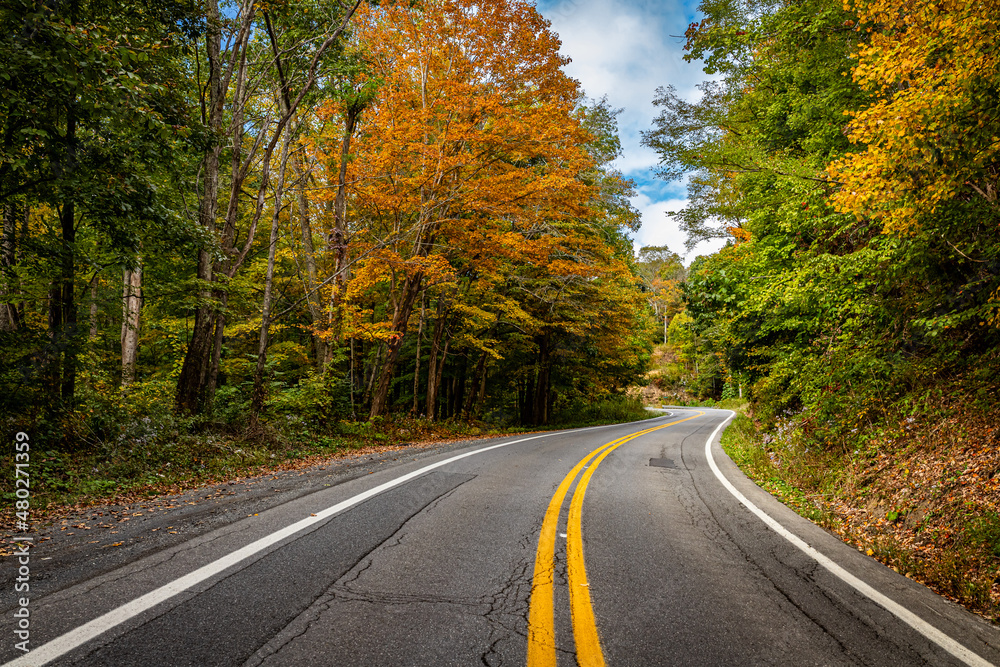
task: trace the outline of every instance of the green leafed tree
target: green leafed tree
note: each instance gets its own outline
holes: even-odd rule
[[[0,98],[0,203],[4,211],[4,243],[6,254],[3,297],[7,312],[5,329],[18,332],[4,341],[6,398],[19,402],[38,390],[44,395],[34,406],[71,407],[75,399],[79,358],[87,338],[80,311],[80,294],[106,266],[134,268],[145,232],[155,227],[163,234],[183,235],[183,224],[169,200],[176,173],[172,169],[198,135],[178,81],[185,78],[183,52],[201,27],[193,4],[168,0],[139,3],[86,2],[40,3],[17,0],[0,6],[0,48],[4,94]]]

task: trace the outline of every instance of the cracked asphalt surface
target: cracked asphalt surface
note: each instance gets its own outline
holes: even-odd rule
[[[559,482],[580,459],[603,443],[650,426],[656,421],[552,434],[470,456],[425,473],[316,524],[111,629],[52,664],[134,666],[458,665],[524,665],[535,549],[544,512]],[[704,454],[705,439],[727,415],[710,409],[705,416],[640,437],[618,448],[601,463],[587,489],[583,518],[585,561],[603,652],[609,665],[943,665],[962,663],[827,572],[744,509],[711,473]],[[32,553],[31,638],[33,648],[264,536],[387,481],[460,453],[521,439],[514,437],[404,450],[226,485],[145,504],[128,523],[99,531],[53,529]],[[991,662],[1000,663],[1000,634],[994,627],[857,552],[778,503],[742,476],[716,445],[715,457],[725,475],[752,501],[823,553]],[[576,665],[566,581],[563,539],[556,552],[555,625],[559,665]],[[13,637],[13,592],[4,595],[3,637]],[[5,662],[21,655],[5,638],[0,657]],[[77,520],[100,526],[100,508]]]

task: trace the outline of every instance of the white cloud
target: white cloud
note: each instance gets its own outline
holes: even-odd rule
[[[658,164],[658,156],[654,151],[641,145],[641,132],[651,129],[653,120],[658,112],[652,103],[657,86],[673,85],[683,97],[693,98],[696,94],[695,86],[706,78],[699,65],[683,61],[683,35],[693,12],[679,0],[675,2],[660,2],[653,0],[539,0],[538,9],[552,24],[562,41],[562,53],[573,60],[566,68],[569,74],[578,80],[589,98],[599,98],[606,95],[612,107],[625,109],[618,119],[624,155],[615,164],[623,173],[641,183],[650,180],[650,169]],[[641,194],[633,202],[643,215],[643,227],[635,237],[643,245],[668,245],[678,253],[684,250],[684,235],[664,213],[684,205],[682,201]]]
[[[711,254],[725,245],[725,241],[720,239],[701,242],[688,253],[685,247],[686,235],[669,216],[669,212],[680,210],[686,206],[688,200],[675,198],[655,201],[644,193],[639,193],[631,202],[642,215],[643,224],[632,240],[636,251],[643,246],[666,246],[672,251],[682,256],[686,265],[690,264],[697,256]]]

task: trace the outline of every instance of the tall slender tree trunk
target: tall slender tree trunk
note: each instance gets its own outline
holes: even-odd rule
[[[74,401],[77,369],[78,342],[77,337],[77,306],[75,298],[75,200],[71,194],[62,203],[59,213],[62,241],[60,282],[56,291],[58,295],[59,325],[53,333],[57,344],[56,355],[63,354],[60,384],[60,394],[65,405]],[[65,143],[67,148],[66,157],[62,166],[63,175],[68,176],[75,172],[77,156],[76,135],[77,129],[76,104],[75,99],[68,105]]]
[[[535,403],[535,385],[536,373],[530,371],[525,379],[521,405],[521,421],[522,425],[531,425],[535,423],[534,413]]]
[[[49,284],[47,317],[49,344],[49,348],[45,356],[45,375],[46,391],[55,402],[60,396],[60,382],[62,371],[62,360],[60,350],[60,333],[63,329],[63,314],[61,298],[62,289],[59,282],[53,282]]]
[[[444,382],[444,371],[448,358],[451,337],[450,337],[446,328],[444,342],[438,362],[438,367],[436,375],[437,379],[438,394],[440,398],[440,388],[444,386],[447,394],[449,390],[455,387]],[[450,399],[452,394],[448,393],[443,404],[443,409],[439,407],[439,412],[447,413],[443,417],[450,416]],[[442,403],[439,399],[438,404]]]
[[[334,254],[334,282],[330,306],[331,329],[335,339],[339,340],[342,334],[341,306],[346,288],[348,268],[348,234],[346,218],[346,183],[351,141],[358,120],[363,109],[361,105],[349,105],[345,117],[345,129],[342,143],[339,168],[337,192],[334,204],[334,229],[327,243]]]
[[[75,201],[70,201],[63,204],[62,233],[65,246],[63,253],[61,284],[62,330],[60,337],[64,348],[64,362],[62,371],[61,394],[63,401],[69,403],[74,400],[77,370],[77,306],[75,298]]]
[[[458,375],[453,378],[451,384],[453,389],[450,391],[449,410],[449,417],[457,416],[462,412],[464,405],[464,398],[466,390],[467,375],[468,369],[468,361],[467,356],[463,356],[462,361],[458,370]]]
[[[23,213],[21,220],[21,232],[19,236],[22,240],[22,244],[17,244],[16,249],[15,262],[20,263],[24,258],[23,240],[28,238],[29,233],[30,211],[30,205],[25,201]],[[23,299],[17,303],[16,310],[19,322],[23,324],[25,320],[25,303]],[[24,296],[23,291],[21,291],[21,296]]]
[[[537,365],[537,377],[534,396],[533,421],[534,425],[545,425],[548,421],[549,389],[551,364],[550,342],[548,334],[536,338],[539,348],[539,353]]]
[[[387,344],[387,353],[376,388],[373,394],[370,412],[370,418],[384,414],[387,406],[386,401],[397,362],[407,329],[408,321],[413,309],[416,298],[422,289],[423,277],[422,271],[406,278],[401,296],[394,313],[392,328],[397,334]]]
[[[362,362],[362,374],[363,378],[367,375],[364,392],[362,395],[362,404],[370,404],[374,392],[376,380],[379,376],[379,371],[382,355],[386,345],[376,345],[374,358],[371,363],[371,369],[370,373],[366,373]]]
[[[123,389],[134,382],[138,350],[142,292],[142,270],[141,261],[135,270],[125,269],[123,273],[123,318],[121,334],[122,384]]]
[[[357,356],[355,352],[355,340],[352,338],[349,343],[349,367],[350,403],[352,419],[356,419],[356,403],[355,399],[356,389],[356,377],[357,373],[356,368],[357,360]]]
[[[205,387],[205,408],[207,412],[211,412],[217,387],[226,322],[226,316],[228,300],[228,292],[224,290],[218,290],[214,294],[218,307],[218,311],[215,315],[213,335],[213,345],[211,361]]]
[[[478,398],[471,415],[478,420],[482,412],[482,408],[486,402],[487,395],[486,390],[488,374],[488,369],[484,366],[483,371],[479,379]]]
[[[195,414],[201,412],[206,403],[206,387],[214,344],[213,330],[216,324],[216,309],[212,303],[213,291],[209,286],[213,278],[213,260],[207,249],[201,248],[198,252],[197,278],[200,284],[192,334],[178,381],[174,404],[180,413]],[[214,134],[221,133],[225,92],[221,83],[221,36],[218,0],[208,0],[208,30],[206,34],[206,52],[209,68],[207,85],[208,97],[206,104],[207,124]],[[216,140],[206,152],[202,160],[203,188],[199,204],[199,224],[210,234],[215,234],[218,203],[221,147]]]
[[[436,419],[437,407],[437,400],[440,383],[440,372],[444,365],[437,362],[441,352],[442,341],[447,323],[447,306],[444,296],[438,298],[434,329],[432,337],[428,363],[428,379],[426,395],[426,416],[432,421]]]
[[[3,217],[2,248],[0,246],[0,268],[2,281],[0,288],[0,330],[9,331],[15,331],[20,328],[20,314],[14,302],[14,297],[20,292],[19,287],[16,283],[16,275],[14,269],[16,262],[16,253],[17,245],[16,241],[18,206],[11,202],[4,206]]]
[[[291,128],[287,128],[282,141],[278,173],[274,188],[274,199],[268,253],[268,258],[262,308],[262,322],[260,331],[257,363],[255,368],[253,390],[251,404],[251,425],[256,424],[266,399],[265,374],[271,315],[276,250],[280,227],[280,216],[284,191],[284,183],[290,143],[292,138]]]
[[[49,295],[49,335],[52,346],[47,360],[50,396],[68,405],[74,401],[79,347],[77,327],[77,306],[75,298],[75,264],[76,238],[75,193],[68,187],[59,193],[58,215],[60,224],[61,240],[59,277],[51,287]],[[77,123],[77,90],[72,90],[66,98],[66,115],[65,136],[61,138],[62,155],[54,164],[57,177],[64,182],[71,182],[78,168]],[[77,24],[78,4],[75,0],[70,5],[70,25]]]
[[[308,174],[303,166],[302,161],[297,152],[291,156],[291,164],[298,186],[296,194],[303,247],[304,260],[306,267],[306,281],[307,303],[313,328],[312,337],[317,364],[321,369],[325,369],[331,355],[329,334],[326,330],[327,322],[323,316],[321,296],[317,291],[319,282],[309,204],[305,191],[305,185],[308,179]]]
[[[483,391],[485,384],[487,354],[485,351],[481,353],[472,378],[469,383],[470,388],[468,393],[468,397],[464,408],[464,412],[467,417],[471,417]]]
[[[426,291],[421,294],[421,302],[420,317],[417,335],[416,346],[414,369],[413,396],[413,401],[410,415],[416,417],[419,413],[419,387],[421,364],[421,352],[422,338],[425,320],[425,307]]]
[[[98,301],[98,282],[96,276],[91,285],[90,292],[89,319],[90,324],[89,339],[93,341],[97,339],[99,333],[98,316],[99,312]]]

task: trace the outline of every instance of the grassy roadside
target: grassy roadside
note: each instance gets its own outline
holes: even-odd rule
[[[434,421],[401,417],[363,422],[341,422],[321,430],[302,427],[302,423],[270,425],[254,433],[233,429],[196,429],[169,420],[129,437],[96,441],[71,452],[32,447],[30,455],[31,524],[43,524],[82,508],[103,504],[133,502],[231,480],[256,476],[276,471],[305,468],[332,459],[395,450],[407,446],[504,436],[520,433],[640,420],[655,417],[634,400],[607,400],[579,406],[555,416],[552,424],[544,427],[507,427],[472,421]],[[5,525],[13,525],[16,499],[12,474],[0,476],[0,492],[4,500],[0,515]],[[13,444],[6,445],[2,459],[3,470],[14,470]]]
[[[870,434],[864,445],[850,452],[833,452],[811,446],[800,437],[793,422],[780,423],[774,432],[764,433],[744,407],[722,437],[722,447],[747,476],[798,513],[839,535],[843,540],[904,575],[922,583],[993,622],[1000,620],[1000,451],[1000,430],[995,412],[976,412],[957,406],[944,406],[920,419],[910,415]]]

